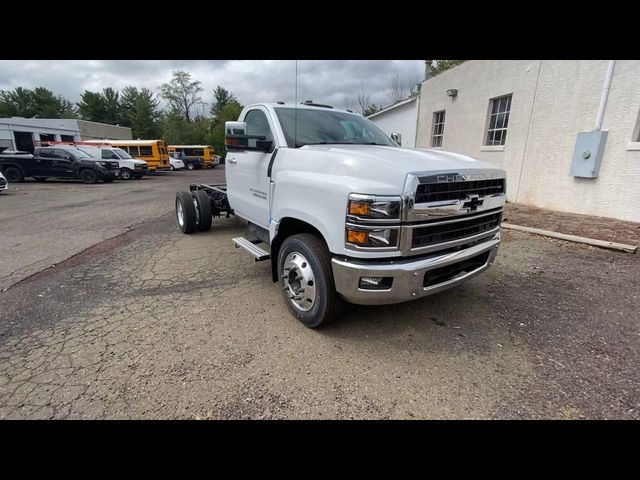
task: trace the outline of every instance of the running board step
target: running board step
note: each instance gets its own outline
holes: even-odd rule
[[[254,256],[256,261],[261,261],[270,259],[271,257],[270,253],[264,250],[250,241],[244,237],[236,237],[231,240],[235,243],[236,248],[242,248],[253,256]]]

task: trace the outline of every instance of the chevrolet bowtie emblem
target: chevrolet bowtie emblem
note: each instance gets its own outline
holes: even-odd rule
[[[479,199],[479,195],[470,195],[468,196],[468,200],[463,204],[462,208],[467,208],[470,212],[472,211],[476,211],[478,207],[482,205],[484,201]]]

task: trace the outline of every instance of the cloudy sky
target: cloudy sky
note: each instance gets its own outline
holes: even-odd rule
[[[234,93],[243,105],[261,101],[278,101],[293,102],[295,98],[296,62],[285,60],[210,60],[206,61],[186,60],[102,60],[28,61],[0,61],[0,89],[6,90],[21,86],[27,88],[44,87],[75,102],[80,101],[80,94],[85,90],[98,91],[110,86],[118,90],[127,85],[149,88],[157,92],[160,85],[170,80],[172,70],[183,70],[191,73],[193,79],[201,81],[205,89],[201,96],[206,103],[211,101],[212,91],[217,85],[221,85]],[[345,97],[349,95],[354,99],[363,87],[373,104],[386,106],[391,103],[386,94],[392,77],[398,73],[408,80],[422,80],[424,73],[424,60],[301,60],[297,62],[298,76],[298,102],[312,98],[317,103],[327,103],[340,108],[345,108]]]

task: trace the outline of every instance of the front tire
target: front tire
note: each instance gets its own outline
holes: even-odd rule
[[[126,168],[122,168],[120,172],[120,178],[123,180],[130,180],[133,178],[133,174],[132,171]]]
[[[15,167],[8,167],[3,171],[4,175],[9,183],[18,183],[24,181],[24,176],[22,172],[19,168]]]
[[[80,172],[80,179],[86,184],[93,184],[97,183],[98,179],[98,176],[96,172],[90,169],[85,169]]]
[[[285,301],[290,310],[299,321],[309,328],[316,328],[325,325],[333,320],[339,315],[343,302],[336,291],[331,264],[331,255],[324,241],[313,234],[303,233],[286,238],[280,248],[278,255],[278,273],[280,285]]]
[[[179,226],[183,234],[189,234],[194,232],[197,227],[197,217],[195,203],[190,191],[179,191],[176,195],[176,215]]]

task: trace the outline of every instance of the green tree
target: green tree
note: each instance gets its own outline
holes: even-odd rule
[[[86,90],[81,96],[81,101],[78,105],[78,111],[83,119],[96,122],[105,123],[107,116],[107,107],[103,96],[98,92],[93,92]]]
[[[383,107],[373,104],[368,104],[364,109],[362,115],[366,117],[375,113],[383,109],[381,108]]]
[[[218,85],[214,91],[214,101],[210,111],[214,118],[215,119],[219,118],[223,109],[226,105],[230,104],[241,105],[237,99],[234,94],[223,87]]]
[[[122,90],[120,98],[121,113],[120,116],[120,125],[132,128],[132,137],[136,138],[147,139],[158,138],[160,135],[160,129],[158,123],[160,115],[158,109],[159,101],[149,89],[145,88],[138,90],[136,87],[128,86]]]
[[[435,65],[432,65],[431,76],[434,76],[458,65],[464,62],[464,60],[435,60]]]
[[[182,113],[175,109],[171,109],[165,112],[164,112],[160,119],[159,124],[162,138],[164,139],[167,144],[182,144],[182,142],[184,132],[188,127],[188,122]]]
[[[182,71],[174,71],[172,80],[168,83],[163,84],[160,88],[162,97],[168,102],[171,110],[175,113],[180,113],[189,123],[193,116],[193,111],[195,107],[202,104],[202,98],[198,95],[203,89],[201,82],[194,80],[192,82],[190,73]]]
[[[115,125],[120,123],[121,119],[121,106],[119,93],[109,86],[101,92],[93,92],[85,90],[81,97],[81,101],[78,105],[78,110],[83,119],[91,121]]]
[[[121,119],[121,108],[119,92],[115,91],[112,87],[108,87],[103,89],[102,96],[104,100],[105,112],[105,116],[104,123],[113,124],[111,125],[119,124]]]
[[[18,87],[11,91],[0,91],[0,116],[19,116],[29,118],[33,117],[46,118],[75,118],[76,114],[73,104],[62,96],[56,96],[49,90],[42,87],[38,87],[32,90],[21,87]]]
[[[230,102],[221,109],[216,119],[210,134],[207,137],[206,143],[213,146],[217,155],[226,155],[226,149],[224,145],[224,138],[225,132],[224,130],[225,122],[230,121],[236,121],[244,107],[237,102]]]

